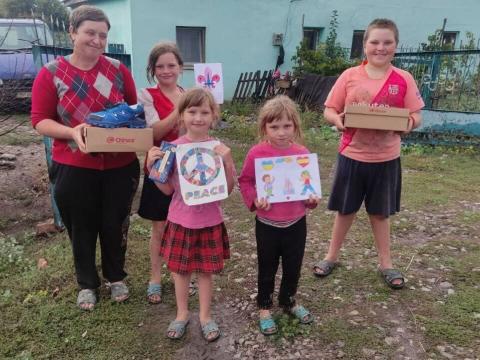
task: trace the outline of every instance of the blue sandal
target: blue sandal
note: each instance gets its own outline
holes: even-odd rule
[[[201,326],[202,333],[204,338],[207,342],[212,342],[216,340],[220,337],[221,333],[218,326],[214,320],[210,320],[205,324]],[[210,335],[215,334],[214,337]]]
[[[161,295],[162,297],[162,289],[161,284],[156,284],[150,283],[148,284],[147,293],[147,301],[151,304],[159,304],[162,300]]]
[[[314,318],[312,314],[304,307],[300,305],[297,305],[290,309],[290,313],[296,317],[300,322],[302,324],[308,324],[312,322],[313,322]]]
[[[186,328],[189,322],[189,320],[181,321],[183,320],[173,320],[169,325],[166,334],[167,338],[174,340],[176,340],[181,339],[184,335],[186,331]],[[173,334],[169,334],[172,333],[173,331]]]
[[[278,329],[274,320],[271,315],[270,316],[262,318],[259,319],[259,324],[260,332],[265,335],[272,335],[276,333],[277,333]]]

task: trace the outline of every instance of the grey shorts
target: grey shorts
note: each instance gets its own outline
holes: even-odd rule
[[[339,154],[337,161],[336,172],[328,205],[329,209],[345,215],[357,212],[364,201],[367,213],[371,215],[381,215],[388,217],[400,211],[401,187],[402,183],[400,158],[384,162],[372,163],[363,162],[351,159]]]

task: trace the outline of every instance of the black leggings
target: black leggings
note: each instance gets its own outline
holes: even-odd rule
[[[77,281],[81,289],[94,289],[100,286],[100,281],[96,268],[95,259],[97,236],[100,240],[102,269],[103,276],[110,282],[121,281],[127,276],[124,267],[130,211],[134,195],[138,186],[139,174],[139,164],[136,160],[124,167],[105,170],[96,170],[65,165],[53,162],[52,167],[52,173],[55,185],[54,196],[58,206],[62,220],[67,230],[72,246]]]
[[[279,305],[287,309],[292,308],[295,304],[295,295],[297,290],[304,253],[306,240],[306,218],[304,217],[294,224],[286,228],[279,228],[265,224],[256,219],[256,233],[258,264],[258,290],[257,303],[260,309],[270,309],[273,304],[273,296],[275,281],[275,277],[278,269],[280,257],[282,258],[282,269],[283,275],[281,281],[279,296]]]

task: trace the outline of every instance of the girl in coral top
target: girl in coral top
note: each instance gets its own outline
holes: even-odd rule
[[[401,144],[400,133],[392,131],[363,129],[345,128],[343,124],[345,106],[354,103],[362,103],[410,109],[410,115],[407,133],[420,125],[421,119],[420,111],[424,104],[411,73],[395,67],[391,64],[399,39],[398,29],[393,21],[386,19],[376,19],[368,25],[364,35],[364,52],[367,60],[360,65],[346,70],[338,79],[326,100],[324,113],[325,119],[336,127],[342,134],[333,188],[329,199],[328,208],[337,212],[332,232],[331,242],[326,257],[314,266],[314,274],[318,276],[328,276],[337,264],[340,248],[355,218],[357,212],[364,202],[371,225],[379,257],[379,271],[387,285],[395,289],[403,288],[405,281],[401,272],[393,268],[390,250],[390,224],[389,217],[400,210],[401,180],[400,150]]]

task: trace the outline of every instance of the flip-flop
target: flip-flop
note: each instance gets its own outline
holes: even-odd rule
[[[186,328],[189,323],[189,320],[181,321],[183,320],[173,320],[169,325],[166,334],[167,338],[174,340],[176,340],[181,339],[184,335],[186,331]],[[173,336],[169,333],[174,332]]]
[[[290,313],[296,317],[300,322],[302,324],[310,324],[314,319],[313,315],[305,307],[300,305],[297,305],[290,309]]]
[[[151,304],[158,304],[162,301],[161,297],[162,293],[162,289],[161,284],[156,284],[150,283],[148,284],[147,293],[147,301]],[[158,300],[155,299],[158,298]]]
[[[396,269],[390,268],[392,269],[382,269],[378,268],[378,271],[380,275],[384,281],[390,288],[395,289],[401,289],[405,286],[405,281],[404,277],[400,271]],[[401,284],[396,284],[392,282],[397,279],[401,279]]]
[[[270,314],[268,317],[264,317],[259,319],[259,325],[260,331],[262,334],[267,336],[272,335],[278,332],[278,329],[276,324],[274,320]]]
[[[220,337],[221,333],[217,324],[214,320],[210,320],[205,324],[201,326],[202,333],[204,338],[207,342],[212,342],[216,340]],[[215,333],[215,335],[211,337],[209,336],[214,333]]]
[[[318,277],[325,277],[331,274],[332,272],[339,264],[338,262],[326,260],[321,260],[313,266],[313,274]],[[320,273],[315,269],[319,269],[323,271]]]
[[[77,299],[77,306],[81,309],[87,311],[92,311],[97,301],[96,293],[95,290],[89,289],[83,289],[79,291]],[[93,305],[90,307],[86,307],[81,305]]]
[[[127,287],[123,281],[122,282],[110,283],[109,282],[108,287],[110,287],[111,295],[111,299],[115,302],[120,303],[126,301],[129,297],[129,292]]]

